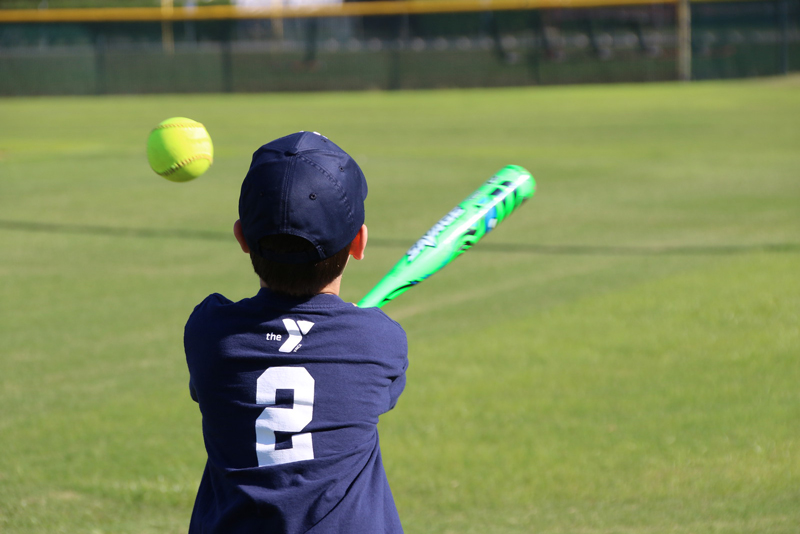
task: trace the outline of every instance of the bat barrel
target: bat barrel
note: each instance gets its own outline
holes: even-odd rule
[[[535,180],[529,172],[520,166],[509,165],[499,171],[439,221],[415,243],[381,281],[357,304],[361,307],[380,307],[441,269],[480,240],[535,193]]]

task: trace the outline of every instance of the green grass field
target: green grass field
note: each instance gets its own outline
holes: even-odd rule
[[[421,234],[499,168],[512,163],[530,168],[540,186],[535,197],[464,257],[384,308],[408,332],[411,363],[408,386],[398,406],[380,424],[384,460],[407,533],[465,534],[796,533],[800,522],[800,223],[800,77],[716,83],[562,87],[459,91],[331,94],[0,99],[0,531],[7,533],[185,533],[205,458],[198,409],[189,397],[182,345],[183,324],[194,305],[212,291],[239,300],[257,291],[257,281],[231,234],[240,184],[255,148],[274,138],[300,129],[322,131],[356,157],[370,181],[367,218],[371,238],[366,260],[350,264],[343,285],[343,298],[358,300]],[[158,121],[179,114],[205,123],[215,141],[216,161],[208,173],[190,184],[171,184],[149,171],[144,152],[147,133]]]

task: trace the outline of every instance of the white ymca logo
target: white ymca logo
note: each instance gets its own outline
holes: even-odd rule
[[[279,352],[288,353],[295,351],[299,348],[304,335],[307,334],[314,325],[313,322],[301,320],[297,321],[287,318],[282,320],[289,335],[285,342],[278,348]],[[283,336],[272,333],[268,333],[265,339],[270,340],[281,341]]]

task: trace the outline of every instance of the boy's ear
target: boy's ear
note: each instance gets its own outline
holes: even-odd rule
[[[235,237],[241,248],[243,252],[248,254],[250,253],[250,249],[244,237],[241,222],[238,218],[234,225],[233,231]]]
[[[362,225],[358,233],[351,243],[349,252],[352,257],[357,260],[360,260],[364,258],[364,253],[368,239],[368,231],[366,225]]]

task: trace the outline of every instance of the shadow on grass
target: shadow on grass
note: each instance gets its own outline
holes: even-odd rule
[[[800,253],[800,243],[770,243],[764,244],[672,246],[655,247],[649,246],[636,246],[550,245],[498,243],[488,242],[475,247],[476,251],[552,255],[729,255],[757,252],[790,253]],[[135,238],[171,238],[216,241],[233,241],[232,232],[204,230],[131,228],[88,225],[0,220],[0,230],[4,230],[62,234],[75,234]],[[410,240],[379,238],[370,238],[369,247],[406,249],[414,243]]]

